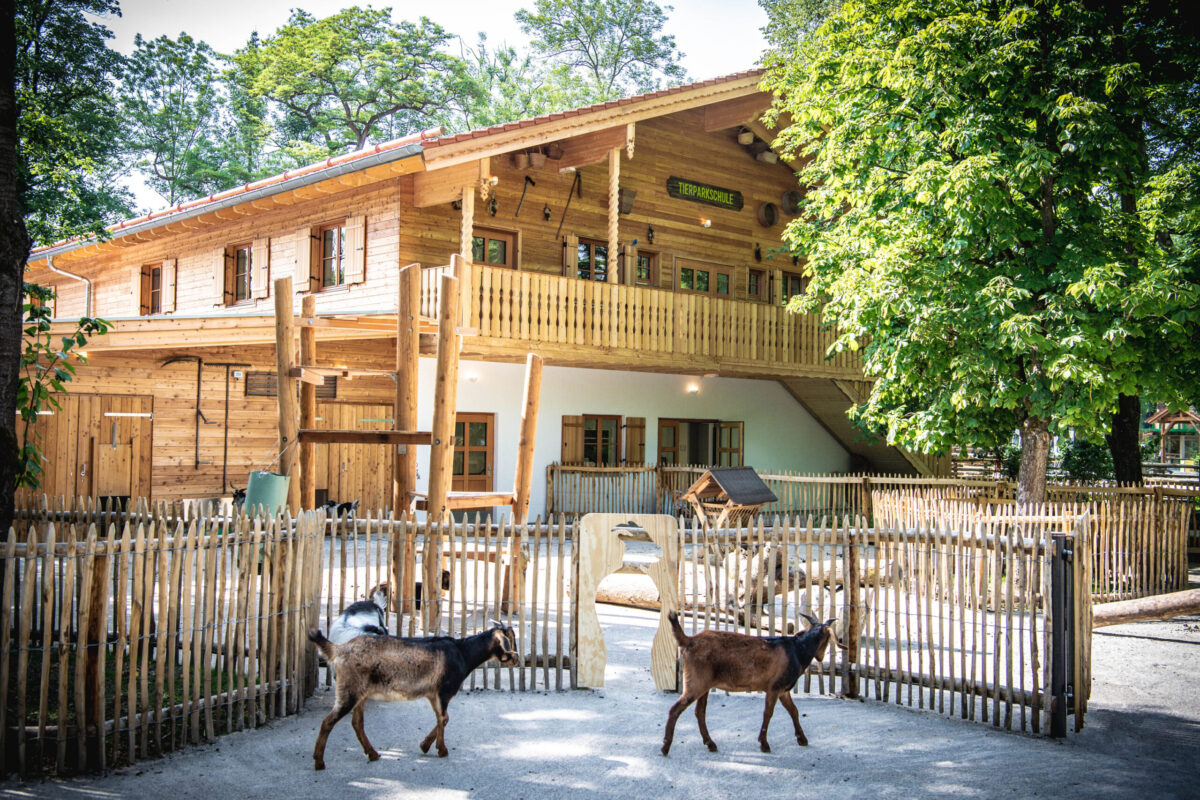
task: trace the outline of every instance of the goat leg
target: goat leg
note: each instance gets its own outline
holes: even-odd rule
[[[703,741],[711,752],[717,752],[717,746],[710,736],[706,723],[706,716],[707,704],[709,693],[707,692],[698,698],[696,705],[695,713],[702,738]]]
[[[666,757],[672,744],[675,727],[679,716],[690,705],[697,700],[697,697],[689,695],[686,689],[683,694],[672,706],[669,711],[661,752]]]
[[[315,770],[322,770],[326,768],[323,757],[328,736],[335,725],[345,716],[352,711],[356,704],[356,698],[350,697],[335,705],[334,709],[324,718],[315,744],[313,756]]]
[[[778,693],[774,691],[768,691],[766,694],[766,699],[762,725],[758,739],[760,744],[760,748],[762,752],[771,752],[767,737],[769,723],[772,716]]]
[[[440,705],[440,698],[435,695],[428,698],[435,716],[435,726],[426,736],[420,744],[420,748],[423,753],[428,753],[430,747],[438,736],[441,727],[442,711]]]
[[[803,746],[807,746],[808,742],[800,724],[798,711],[789,692],[780,693],[780,701],[791,716],[794,726],[798,745]]]
[[[364,720],[365,699],[355,705],[352,717],[352,725],[359,741],[370,762],[380,759],[380,755],[373,747],[366,736],[363,724]]]

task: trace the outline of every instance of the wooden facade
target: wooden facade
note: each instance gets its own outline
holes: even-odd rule
[[[160,499],[221,495],[244,483],[248,469],[270,465],[276,449],[276,398],[249,392],[251,374],[275,371],[272,286],[277,278],[290,277],[297,294],[315,297],[319,364],[332,367],[389,370],[394,363],[398,268],[421,263],[424,314],[432,317],[439,268],[456,252],[476,261],[463,296],[463,359],[516,362],[535,351],[550,365],[778,380],[846,449],[863,448],[856,435],[842,435],[840,418],[862,373],[849,352],[827,357],[831,334],[816,316],[786,315],[780,302],[801,280],[802,264],[779,243],[786,215],[769,228],[759,223],[755,211],[796,188],[791,167],[757,160],[736,138],[744,125],[768,135],[754,119],[768,105],[754,72],[470,134],[439,138],[423,134],[194,204],[120,226],[109,241],[59,244],[33,253],[27,279],[57,288],[56,314],[65,321],[90,311],[115,323],[112,331],[88,344],[89,361],[70,388],[74,395],[150,404],[154,418],[129,426],[129,448],[152,462],[130,490]],[[388,427],[396,384],[381,373],[341,380],[319,415],[340,416],[338,427]],[[672,178],[740,192],[740,211],[672,196],[667,189]],[[318,447],[318,487],[335,500],[349,499],[340,470],[348,455]],[[365,475],[390,474],[390,454],[348,444]],[[877,445],[874,454],[920,472],[931,471],[924,460]],[[45,489],[51,493],[97,492],[55,473]],[[594,277],[604,254],[604,281],[579,279],[581,251]],[[365,504],[386,506],[384,484]],[[52,264],[85,280],[73,281],[45,268]],[[544,156],[542,167],[523,167],[531,153]],[[89,428],[90,441],[107,441],[104,430]],[[432,354],[432,336],[423,334],[422,354]]]

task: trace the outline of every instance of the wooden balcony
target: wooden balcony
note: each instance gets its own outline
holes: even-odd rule
[[[847,352],[825,356],[834,334],[823,326],[819,315],[796,315],[775,304],[729,299],[645,287],[600,283],[546,274],[476,265],[469,269],[470,303],[464,322],[478,334],[464,339],[463,357],[520,357],[531,350],[564,365],[696,373],[717,372],[725,376],[758,377],[810,377],[862,379],[857,355]],[[438,278],[448,267],[424,269],[422,284],[422,316],[436,317]]]

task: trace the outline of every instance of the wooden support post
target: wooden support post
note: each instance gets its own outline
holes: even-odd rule
[[[459,351],[456,331],[459,308],[459,297],[457,281],[452,275],[443,275],[439,289],[439,324],[433,424],[433,438],[430,455],[429,486],[427,501],[427,513],[433,521],[448,517],[446,500],[450,490],[452,478]]]
[[[310,442],[299,443],[300,508],[312,510],[316,506],[315,489],[316,480],[315,469],[315,445]],[[304,380],[300,385],[300,429],[311,429],[316,427],[316,385]],[[306,325],[300,329],[300,363],[307,366],[316,366],[316,328]],[[308,293],[302,299],[302,317],[312,319],[316,314],[316,298]]]
[[[608,191],[608,268],[607,283],[618,283],[618,274],[620,265],[619,244],[619,198],[620,160],[621,148],[614,148],[609,152],[608,167],[608,176],[609,180]]]
[[[473,186],[464,186],[461,191],[461,207],[460,249],[459,254],[468,261],[472,260],[472,252],[474,217],[475,194]]]
[[[535,443],[540,400],[543,360],[540,356],[530,353],[527,357],[522,415],[515,472],[514,500],[512,508],[513,520],[516,525],[523,525],[528,518],[528,509],[531,492]]]
[[[288,495],[289,512],[297,512],[300,506],[300,487],[296,469],[297,459],[296,449],[297,429],[297,379],[292,377],[292,371],[295,366],[295,325],[293,311],[292,278],[286,277],[274,280],[274,298],[276,322],[276,351],[279,418],[278,422],[281,452],[279,472],[290,477]]]
[[[394,424],[394,430],[415,430],[417,425],[419,376],[419,316],[421,269],[420,264],[411,264],[400,269],[398,284],[397,328]],[[406,514],[410,506],[410,492],[416,491],[416,445],[397,445],[394,455],[393,509],[397,515]],[[405,535],[393,535],[391,541],[393,604],[399,603],[404,592],[401,588],[413,585],[415,566],[415,536],[404,526]],[[403,607],[397,606],[393,609],[398,613],[413,613],[413,598],[403,598]]]

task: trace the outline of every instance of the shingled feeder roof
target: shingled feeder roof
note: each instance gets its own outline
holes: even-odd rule
[[[726,496],[729,503],[740,506],[759,505],[775,502],[777,498],[752,467],[725,467],[710,469],[707,474]],[[704,475],[689,491],[703,492],[699,485],[704,479]]]

